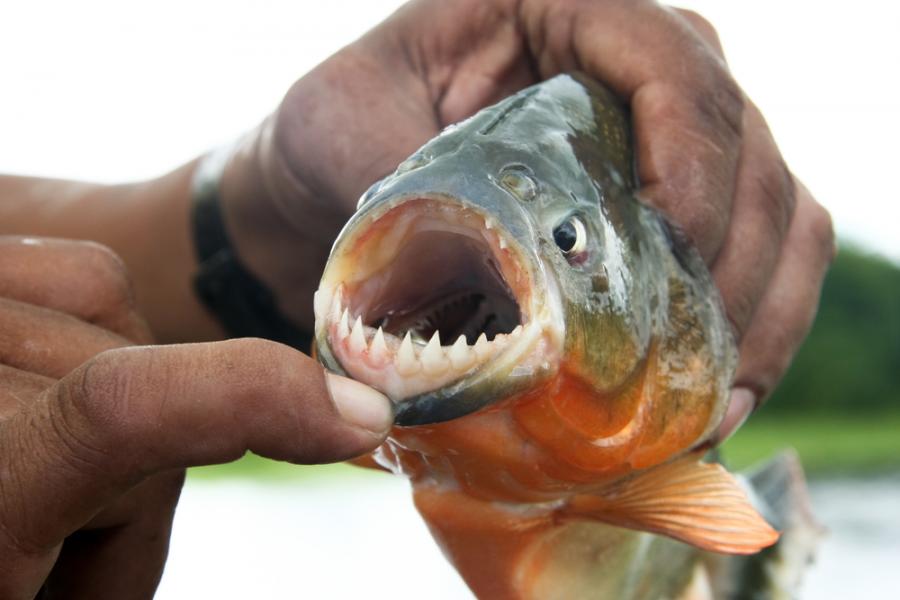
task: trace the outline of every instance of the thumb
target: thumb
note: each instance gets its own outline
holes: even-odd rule
[[[393,422],[390,403],[383,395],[357,382],[326,373],[318,363],[289,347],[262,340],[246,339],[218,343],[124,348],[104,352],[72,372],[27,408],[0,425],[0,473],[17,485],[5,487],[0,504],[0,555],[0,562],[46,554],[114,499],[150,475],[172,469],[232,461],[249,450],[266,457],[306,464],[343,460],[376,448]]]

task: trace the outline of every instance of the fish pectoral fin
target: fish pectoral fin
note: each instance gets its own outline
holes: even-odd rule
[[[613,484],[598,494],[574,496],[561,512],[569,516],[594,519],[617,526],[665,535],[708,551],[732,554],[752,554],[775,543],[780,535],[759,514],[736,479],[719,464],[701,463],[695,454],[680,460],[653,468],[632,478]]]

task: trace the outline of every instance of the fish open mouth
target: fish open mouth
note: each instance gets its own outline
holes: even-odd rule
[[[478,377],[510,371],[511,365],[527,369],[528,359],[542,337],[542,329],[534,318],[534,277],[517,244],[489,216],[463,204],[436,199],[412,198],[352,225],[337,245],[316,296],[317,339],[325,341],[338,366],[351,376],[386,393],[393,401],[399,401]]]

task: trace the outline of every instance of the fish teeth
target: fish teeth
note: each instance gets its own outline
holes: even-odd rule
[[[463,371],[468,370],[476,362],[477,357],[472,349],[468,346],[467,341],[464,335],[460,335],[450,349],[448,353],[449,358],[453,366],[456,370]]]
[[[350,336],[349,346],[352,352],[358,354],[367,348],[367,344],[364,331],[364,327],[362,323],[361,316],[358,316],[355,321]]]
[[[506,249],[507,247],[507,243],[504,237],[500,236],[498,244],[500,249]]]
[[[314,314],[317,321],[321,321],[326,315],[332,304],[334,293],[333,289],[326,288],[322,289],[320,287],[314,294]]]
[[[341,311],[344,307],[344,285],[340,284],[334,291],[331,303],[331,312],[330,317],[332,321],[340,320],[341,315]]]
[[[409,376],[414,374],[419,371],[420,365],[419,361],[416,357],[414,351],[410,333],[407,332],[400,345],[395,362],[396,372],[402,376]]]
[[[383,331],[381,327],[379,327],[373,337],[368,349],[370,357],[378,361],[386,361],[390,355],[389,350],[386,344]]]
[[[439,375],[446,371],[449,367],[450,363],[441,347],[439,331],[435,331],[432,337],[421,353],[420,359],[424,370],[428,375]]]
[[[508,337],[511,338],[515,337],[521,334],[523,330],[523,326],[520,324],[513,329],[513,331],[508,334]]]
[[[342,340],[346,338],[350,335],[349,324],[349,309],[346,307],[341,315],[340,320],[338,326],[338,339]]]
[[[483,331],[476,341],[473,347],[474,352],[477,354],[478,358],[483,359],[487,357],[490,353],[491,347],[491,342],[488,341],[485,333]]]
[[[484,225],[487,230],[493,229],[494,225],[494,220],[489,217],[488,217],[484,219]]]

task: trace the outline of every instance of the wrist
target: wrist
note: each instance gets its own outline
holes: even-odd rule
[[[108,245],[122,257],[133,279],[138,307],[149,323],[156,339],[165,343],[206,341],[224,338],[223,330],[202,305],[193,290],[192,281],[197,265],[190,228],[191,181],[198,162],[194,161],[154,180],[122,186],[105,194],[108,213],[122,212],[118,217],[107,221],[94,238]]]
[[[155,338],[162,342],[195,341],[221,338],[221,331],[200,305],[191,289],[191,278],[196,266],[189,229],[190,183],[194,166],[193,162],[157,179],[128,184],[106,185],[60,180],[10,176],[0,177],[0,220],[2,233],[95,241],[110,248],[124,261],[133,285],[138,309],[150,325]]]
[[[312,299],[334,239],[347,216],[317,200],[308,187],[292,170],[275,143],[274,135],[275,119],[273,115],[234,146],[222,172],[218,191],[223,224],[234,251],[247,271],[275,295],[278,310],[301,329],[311,331],[313,327]]]

